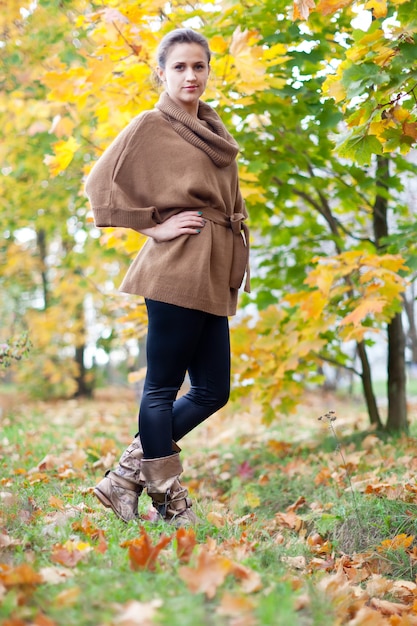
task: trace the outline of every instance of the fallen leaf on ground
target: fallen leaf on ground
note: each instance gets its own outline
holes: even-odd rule
[[[297,532],[303,527],[303,521],[294,511],[290,511],[286,513],[280,512],[275,515],[275,518],[279,526],[280,526],[294,530]]]
[[[233,563],[232,568],[232,573],[237,579],[242,581],[242,586],[243,590],[247,593],[252,593],[258,591],[262,588],[262,582],[259,573],[241,564],[237,563]]]
[[[179,528],[176,533],[177,547],[177,555],[181,563],[188,563],[190,559],[192,553],[197,542],[194,530],[192,528],[188,529],[183,528]]]
[[[227,576],[231,571],[233,563],[230,560],[220,555],[209,552],[203,547],[198,556],[196,568],[186,566],[179,568],[179,576],[193,593],[204,593],[210,599],[214,597],[219,586],[223,584]]]
[[[69,540],[64,544],[55,544],[51,557],[51,561],[61,564],[68,567],[75,567],[81,560],[85,559],[92,549],[91,545],[87,543]]]
[[[39,573],[42,579],[42,582],[50,584],[60,584],[66,581],[74,576],[74,573],[68,569],[55,566],[48,567],[40,568]]]
[[[219,615],[232,616],[238,616],[251,611],[255,608],[255,604],[252,599],[244,595],[234,595],[229,592],[225,592],[218,607],[216,611]]]
[[[55,597],[54,602],[56,606],[72,606],[78,601],[81,591],[79,587],[75,586],[64,590]]]
[[[411,545],[414,540],[414,536],[411,535],[409,536],[403,533],[396,536],[391,539],[383,540],[378,548],[377,548],[380,553],[385,551],[392,550],[407,549]]]
[[[282,556],[282,561],[289,565],[291,567],[300,570],[304,570],[306,566],[306,560],[304,556],[298,556],[294,557],[286,556]]]
[[[384,600],[377,598],[372,598],[369,603],[371,607],[375,608],[383,614],[388,616],[395,615],[400,615],[405,612],[406,612],[410,609],[407,605],[400,603],[395,603],[390,601]]]
[[[5,548],[12,546],[20,545],[21,542],[12,538],[12,537],[5,532],[0,534],[0,549]]]
[[[162,600],[158,599],[155,599],[146,603],[133,600],[129,602],[124,606],[122,608],[120,613],[114,618],[113,623],[116,626],[154,626],[154,618],[157,611],[162,605]]]
[[[156,566],[156,562],[160,552],[172,540],[172,536],[161,535],[159,541],[156,545],[152,545],[151,539],[143,527],[140,529],[141,537],[121,543],[121,547],[127,547],[129,552],[130,566],[133,571],[144,569],[154,570]]]
[[[24,563],[15,567],[10,567],[0,563],[0,582],[6,587],[34,586],[43,583],[42,578],[38,572],[33,569],[30,565]]]

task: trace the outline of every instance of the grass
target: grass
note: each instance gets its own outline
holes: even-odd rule
[[[253,626],[257,625],[326,626],[354,623],[360,611],[378,613],[381,625],[391,623],[378,603],[381,599],[405,606],[397,615],[411,615],[414,593],[398,595],[400,589],[411,589],[417,576],[416,517],[416,464],[414,460],[415,440],[412,436],[383,440],[369,431],[356,405],[347,406],[346,399],[311,397],[296,415],[266,428],[253,410],[237,412],[234,406],[214,417],[183,442],[184,478],[202,523],[186,537],[196,543],[189,562],[181,562],[177,548],[179,537],[173,527],[143,519],[124,524],[94,498],[91,489],[117,458],[134,431],[135,404],[130,400],[70,402],[27,405],[2,418],[0,445],[0,623],[6,626],[101,626],[151,624],[178,626]],[[165,535],[172,536],[170,543],[160,551],[153,570],[132,560],[126,543],[138,541],[142,532],[154,546]],[[330,400],[336,407],[335,433],[316,420]],[[374,600],[369,586],[376,578],[386,581]],[[141,516],[146,517],[150,501],[144,493],[140,501]],[[216,568],[227,562],[228,574],[216,578]],[[59,550],[64,550],[64,562],[54,559]]]

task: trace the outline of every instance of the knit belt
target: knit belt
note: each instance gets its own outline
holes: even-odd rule
[[[231,216],[226,215],[213,207],[202,207],[203,217],[212,222],[231,229],[233,233],[233,258],[229,284],[231,288],[239,289],[246,272],[246,278],[244,290],[250,294],[249,242],[249,227],[244,223],[245,215],[241,213],[235,213]]]

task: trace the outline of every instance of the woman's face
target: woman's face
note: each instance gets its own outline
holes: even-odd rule
[[[169,51],[167,56],[165,69],[159,68],[157,69],[159,77],[163,83],[168,94],[175,103],[193,116],[197,116],[198,106],[199,99],[205,90],[210,70],[206,52],[202,46],[196,43],[180,43],[174,45]]]

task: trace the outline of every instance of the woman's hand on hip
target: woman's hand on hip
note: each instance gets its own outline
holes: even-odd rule
[[[151,228],[147,229],[141,230],[142,233],[152,238],[158,243],[172,240],[182,235],[195,235],[199,234],[206,223],[202,216],[202,211],[192,211],[186,210],[172,216],[163,222]]]

